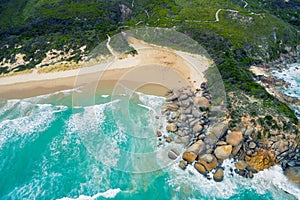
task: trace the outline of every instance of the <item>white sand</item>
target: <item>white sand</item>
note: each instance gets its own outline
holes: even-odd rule
[[[101,79],[110,80],[120,80],[120,78],[129,81],[135,81],[137,82],[145,80],[149,81],[149,77],[155,77],[167,79],[166,76],[171,76],[169,81],[174,83],[169,86],[173,86],[177,84],[175,79],[182,79],[195,88],[199,86],[205,79],[203,73],[212,63],[210,60],[200,55],[196,55],[170,49],[149,44],[131,37],[128,42],[137,50],[138,55],[132,56],[131,55],[123,59],[116,59],[112,62],[99,64],[72,70],[39,74],[35,72],[28,74],[24,74],[0,78],[0,97],[6,98],[6,94],[14,92],[21,89],[20,87],[29,90],[39,90],[37,86],[47,86],[46,88],[56,87],[60,90],[62,85],[64,89],[73,88],[74,85],[79,86],[75,81],[79,79],[79,75],[85,77],[85,85],[87,81],[99,81],[99,76],[95,76],[101,74]],[[152,66],[149,68],[145,68],[145,66]],[[174,73],[179,73],[175,77]],[[155,84],[157,80],[151,83]],[[148,70],[147,74],[144,70]],[[134,69],[138,71],[131,71]]]

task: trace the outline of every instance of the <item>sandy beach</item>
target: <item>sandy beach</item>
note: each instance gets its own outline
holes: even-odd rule
[[[138,54],[134,56],[130,55],[122,59],[115,58],[112,62],[96,64],[86,67],[65,71],[46,73],[38,73],[35,71],[31,73],[0,78],[0,98],[8,99],[15,98],[23,98],[50,93],[61,90],[76,88],[89,85],[104,93],[116,92],[119,86],[124,86],[131,89],[150,94],[159,95],[164,95],[168,88],[178,88],[189,85],[196,89],[205,79],[203,73],[211,64],[210,60],[200,55],[196,55],[170,49],[146,43],[131,37],[128,43],[137,50]]]

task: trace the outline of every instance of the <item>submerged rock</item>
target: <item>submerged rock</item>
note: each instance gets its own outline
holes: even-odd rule
[[[168,153],[168,157],[173,160],[177,159],[178,155],[179,157],[179,152],[175,149],[171,149]]]

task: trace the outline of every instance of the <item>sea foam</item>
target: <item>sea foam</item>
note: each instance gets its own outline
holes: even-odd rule
[[[199,197],[212,199],[221,198],[230,198],[236,195],[243,194],[246,190],[255,191],[258,195],[271,194],[273,199],[294,199],[294,197],[300,199],[300,189],[295,185],[289,181],[283,173],[281,166],[275,166],[255,174],[253,179],[248,179],[231,172],[229,168],[235,169],[235,167],[232,160],[225,160],[222,165],[225,166],[224,175],[224,180],[221,182],[216,182],[212,180],[209,180],[199,173],[194,167],[189,165],[185,171],[181,170],[178,166],[178,164],[174,164],[169,171],[170,177],[167,181],[171,187],[173,187],[177,194],[182,193],[192,199],[199,198]],[[175,195],[172,199],[181,199]],[[211,173],[208,175],[212,178],[213,174]]]
[[[56,107],[49,104],[34,104],[21,100],[8,100],[7,104],[1,110],[1,114],[0,119],[2,120],[0,123],[0,150],[5,141],[14,142],[18,140],[21,140],[20,147],[29,140],[32,141],[38,137],[39,132],[43,132],[48,128],[52,121],[56,118],[54,113],[63,111],[67,108],[63,106]]]
[[[283,80],[288,83],[288,86],[283,88],[284,92],[285,95],[297,98],[300,102],[300,65],[299,63],[289,64],[288,68],[280,70],[276,71],[278,70],[272,72],[272,75],[279,79]],[[295,111],[297,115],[298,118],[300,118],[300,105],[291,105],[291,106]]]
[[[285,94],[292,97],[296,97],[296,98],[300,99],[300,65],[299,63],[296,63],[289,65],[289,67],[285,69],[283,69],[279,71],[273,71],[272,74],[274,76],[277,78],[281,79],[288,83],[290,85],[286,88],[285,89]]]
[[[115,189],[110,189],[104,192],[95,194],[96,195],[91,196],[81,195],[77,198],[73,198],[65,197],[58,200],[94,200],[100,197],[109,198],[115,198],[118,193],[121,192],[121,189],[119,188]]]

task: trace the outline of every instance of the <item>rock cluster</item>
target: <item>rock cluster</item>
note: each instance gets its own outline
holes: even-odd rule
[[[232,134],[228,135],[228,142],[224,138],[227,132],[227,125],[223,122],[217,123],[210,127],[210,120],[208,117],[211,104],[211,97],[206,90],[206,83],[201,84],[201,89],[194,91],[189,87],[184,88],[174,91],[170,91],[166,103],[162,108],[162,112],[166,117],[168,124],[166,127],[166,131],[173,133],[176,137],[174,141],[177,143],[185,144],[186,148],[182,155],[182,159],[179,164],[180,168],[185,169],[188,164],[192,164],[198,172],[206,176],[208,172],[215,170],[213,180],[218,181],[223,180],[224,173],[220,165],[224,160],[230,157],[234,146],[240,143],[242,139],[242,135],[237,132],[232,132]],[[168,155],[172,154],[172,159],[174,159],[173,153],[170,151]]]
[[[212,122],[209,111],[211,107],[211,97],[209,93],[206,89],[206,85],[204,82],[198,90],[194,91],[189,87],[182,88],[177,90],[170,90],[166,103],[162,108],[162,112],[166,117],[167,122],[166,131],[174,136],[165,137],[166,142],[170,143],[174,142],[184,144],[185,150],[182,154],[179,163],[179,168],[184,169],[189,165],[193,165],[196,170],[208,178],[207,174],[212,171],[214,181],[222,181],[224,176],[224,169],[222,166],[223,161],[229,158],[234,158],[235,164],[235,169],[230,169],[239,175],[249,178],[253,178],[253,174],[261,170],[269,168],[275,164],[281,163],[284,168],[292,168],[290,174],[300,170],[294,168],[300,165],[300,149],[293,143],[289,143],[280,140],[267,143],[254,139],[257,134],[257,130],[251,126],[241,125],[233,130],[229,130],[225,121],[219,120]],[[173,160],[177,159],[181,155],[177,150],[173,149],[168,153],[168,157]],[[156,135],[161,138],[162,134],[159,130]]]
[[[207,117],[207,111],[210,105],[208,93],[194,92],[190,87],[186,87],[175,91],[169,91],[169,96],[166,100],[167,103],[162,107],[162,112],[166,117],[168,124],[166,127],[166,131],[173,133],[178,136],[174,142],[183,144],[190,147],[194,143],[200,138],[204,136],[203,134],[208,127],[209,121]]]
[[[276,159],[276,163],[280,163],[285,172],[285,175],[292,181],[299,185],[300,185],[300,148],[299,144],[296,143],[292,141],[286,141],[280,140],[282,141],[278,141],[269,144],[270,146],[274,152]]]
[[[300,146],[294,142],[292,141],[287,141],[282,140],[271,143],[271,141],[269,144],[271,148],[274,152],[276,157],[276,162],[282,164],[283,169],[287,169],[285,168],[300,166]]]

